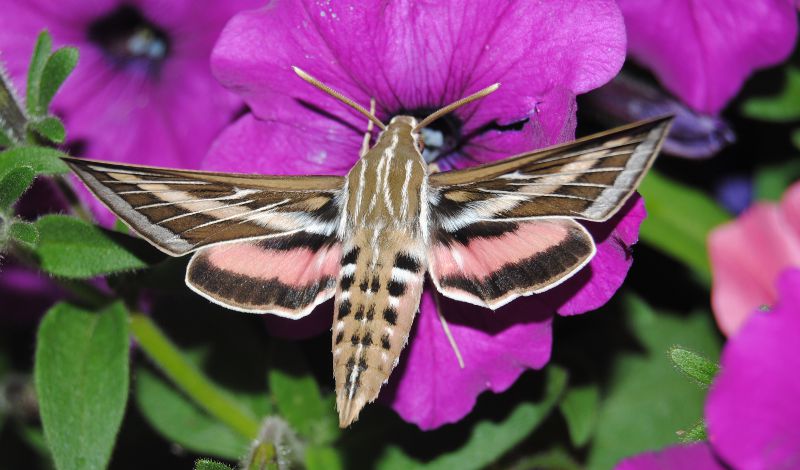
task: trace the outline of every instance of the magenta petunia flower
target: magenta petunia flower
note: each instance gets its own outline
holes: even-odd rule
[[[788,269],[777,280],[778,301],[769,312],[756,311],[738,333],[730,338],[721,355],[721,371],[713,383],[706,402],[705,411],[710,441],[718,455],[735,468],[759,469],[796,468],[800,465],[800,433],[797,428],[800,417],[800,373],[800,269]]]
[[[725,346],[721,358],[721,371],[714,381],[705,404],[705,415],[710,441],[670,447],[661,451],[644,453],[624,460],[617,466],[616,470],[644,470],[686,468],[705,470],[742,469],[792,469],[800,467],[800,435],[797,431],[797,424],[800,420],[800,377],[797,373],[800,368],[800,269],[789,269],[782,274],[777,282],[779,301],[770,311],[755,311],[738,333],[731,337]]]
[[[616,74],[624,58],[625,40],[622,18],[614,1],[556,0],[548,2],[439,1],[435,2],[378,2],[282,0],[262,10],[240,13],[228,23],[212,55],[212,68],[221,82],[243,98],[252,111],[226,129],[210,150],[204,168],[271,174],[345,174],[357,160],[366,120],[297,78],[289,66],[298,66],[365,106],[374,97],[379,118],[385,121],[400,113],[420,116],[495,82],[502,83],[501,90],[425,128],[425,159],[444,170],[492,160],[573,138],[575,125],[575,96],[607,82]],[[620,285],[631,262],[630,247],[636,240],[645,209],[636,198],[608,224],[588,224],[598,243],[598,253],[586,270],[547,294],[521,299],[495,312],[438,298],[466,366],[461,369],[436,314],[433,289],[426,289],[408,347],[383,396],[404,418],[427,430],[460,419],[469,412],[482,390],[505,391],[526,368],[542,368],[550,358],[552,315],[576,315],[604,304]],[[323,328],[331,328],[328,315]]]
[[[83,156],[107,160],[175,167],[197,167],[211,142],[242,106],[241,100],[218,84],[212,76],[208,61],[214,42],[225,23],[235,12],[262,4],[261,0],[176,0],[168,2],[149,0],[58,1],[54,0],[0,0],[0,50],[11,75],[22,90],[33,45],[39,32],[46,27],[52,35],[55,45],[76,45],[80,51],[79,65],[53,103],[54,110],[65,119],[69,136],[78,152]],[[89,203],[105,221],[114,219],[79,185]]]
[[[789,267],[800,267],[800,183],[795,183],[785,194],[780,204],[768,203],[755,204],[734,221],[717,228],[709,236],[708,243],[713,275],[712,305],[716,321],[724,334],[733,335],[759,306],[771,306],[777,299],[775,280],[780,272]]]
[[[627,458],[615,466],[615,470],[670,470],[681,469],[704,470],[724,470],[728,469],[715,455],[710,445],[706,442],[697,442],[691,444],[675,445],[661,450],[648,452]]]
[[[666,88],[697,111],[716,115],[735,96],[744,82],[754,70],[779,63],[788,57],[794,46],[797,33],[797,12],[794,0],[705,0],[659,0],[653,1],[619,0],[628,32],[628,50],[636,61],[652,70]]]

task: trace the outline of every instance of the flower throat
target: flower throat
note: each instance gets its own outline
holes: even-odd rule
[[[146,19],[138,8],[126,5],[118,8],[92,22],[87,31],[87,36],[90,41],[98,45],[115,64],[123,67],[134,66],[143,66],[148,72],[157,72],[160,65],[168,56],[170,52],[170,40],[168,35],[160,28]]]

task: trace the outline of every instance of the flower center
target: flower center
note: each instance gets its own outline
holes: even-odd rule
[[[127,5],[123,5],[90,24],[87,34],[89,40],[100,47],[109,58],[116,64],[123,66],[138,64],[144,65],[148,70],[155,71],[160,64],[166,59],[170,51],[170,41],[168,35],[160,28],[147,20],[137,8]]]
[[[450,154],[456,151],[463,145],[462,138],[462,121],[454,114],[450,114],[441,118],[422,129],[421,133],[424,144],[423,157],[427,163],[433,163],[445,158]],[[420,108],[409,110],[402,110],[396,115],[410,115],[415,117],[419,121],[437,110],[433,108]]]

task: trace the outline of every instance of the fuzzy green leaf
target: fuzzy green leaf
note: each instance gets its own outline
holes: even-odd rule
[[[670,358],[677,369],[691,379],[696,382],[704,388],[708,388],[719,371],[719,365],[696,353],[678,346],[673,346],[669,351]]]
[[[791,139],[792,143],[796,149],[800,150],[800,128],[796,129],[794,129],[791,133]]]
[[[743,115],[751,118],[769,122],[788,122],[800,119],[800,69],[796,67],[788,67],[785,72],[785,83],[783,89],[776,95],[765,97],[757,97],[751,98],[744,102],[741,109]]]
[[[62,302],[52,308],[41,322],[37,337],[34,371],[36,388],[45,435],[58,470],[85,469],[102,469],[107,465],[124,412],[128,393],[128,340],[126,311],[119,302],[98,313],[86,311]]]
[[[45,147],[33,146],[22,146],[5,150],[0,153],[0,177],[4,175],[13,169],[23,166],[29,166],[38,174],[53,175],[66,173],[70,170],[61,158],[64,154],[57,150]]]
[[[680,343],[716,358],[720,347],[715,325],[710,314],[704,311],[681,315],[655,311],[641,300],[629,294],[625,298],[625,315],[626,331],[620,331],[620,335],[631,335],[639,343],[636,348],[616,357],[611,372],[606,379],[609,386],[604,392],[600,404],[596,429],[587,459],[586,469],[611,469],[622,458],[648,450],[662,448],[678,441],[675,431],[702,416],[705,392],[675,373],[671,362],[665,353],[672,344]]]
[[[711,199],[700,192],[664,177],[651,170],[643,181],[639,189],[646,202],[648,215],[641,225],[640,234],[642,240],[682,262],[692,269],[704,280],[710,280],[711,273],[706,245],[707,236],[714,227],[729,220],[731,216]]]
[[[105,230],[72,217],[60,215],[46,215],[35,222],[40,234],[39,244],[35,252],[38,256],[43,270],[54,275],[72,278],[84,278],[146,267],[147,265],[134,251],[141,247],[140,241],[124,235]]]
[[[48,116],[38,120],[29,122],[29,128],[45,138],[55,143],[61,143],[65,141],[66,133],[63,123],[57,118],[53,116]]]
[[[246,453],[249,446],[249,440],[210,416],[181,394],[146,369],[140,368],[137,372],[135,399],[138,407],[146,419],[157,431],[168,439],[190,450],[200,453],[233,460],[239,459]]]
[[[31,223],[18,220],[16,220],[10,225],[9,232],[10,237],[30,249],[34,249],[38,243],[39,235],[38,231],[35,225]]]
[[[44,69],[52,50],[52,39],[49,33],[45,30],[40,33],[37,40],[28,70],[26,97],[26,106],[29,114],[35,116],[40,114],[39,109],[39,93],[41,80]]]
[[[74,69],[78,61],[78,50],[73,47],[64,47],[57,50],[48,58],[41,76],[36,115],[42,115],[46,114],[51,101],[63,83]]]
[[[323,398],[315,380],[308,370],[297,347],[291,343],[274,341],[273,357],[273,367],[270,368],[268,377],[270,390],[280,414],[300,435],[309,439],[314,443],[319,444],[330,443],[338,436],[339,430],[332,400],[327,400]]]
[[[559,404],[559,408],[567,424],[568,430],[572,443],[577,447],[581,447],[585,445],[591,437],[595,427],[597,419],[597,413],[599,398],[599,388],[595,385],[583,385],[585,386],[572,387],[567,391]]]
[[[194,470],[234,470],[233,467],[229,467],[229,466],[222,463],[206,459],[202,459],[195,462]]]
[[[520,403],[503,422],[483,421],[476,424],[462,447],[426,463],[414,460],[397,447],[389,446],[377,465],[380,470],[423,469],[429,470],[438,469],[446,470],[455,469],[467,470],[484,468],[495,461],[518,444],[543,422],[556,405],[566,387],[568,375],[564,369],[551,365],[546,370],[546,388],[543,398],[538,403],[526,402]]]
[[[34,180],[36,175],[32,167],[26,166],[22,166],[13,169],[3,175],[0,179],[0,211],[5,212],[15,203],[30,186]]]

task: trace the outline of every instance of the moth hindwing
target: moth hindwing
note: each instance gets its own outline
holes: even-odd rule
[[[441,295],[495,309],[517,297],[546,291],[572,276],[590,261],[595,252],[595,242],[578,220],[604,221],[616,213],[633,192],[655,158],[670,125],[669,117],[641,122],[566,144],[467,169],[430,174],[422,157],[420,128],[439,116],[497,89],[496,84],[445,108],[419,123],[411,116],[397,116],[382,130],[373,148],[364,147],[360,159],[346,176],[263,176],[177,170],[68,158],[67,162],[98,198],[138,233],[162,251],[174,256],[195,252],[186,272],[189,287],[217,304],[236,310],[300,318],[310,313],[314,307],[335,295],[332,346],[340,425],[353,423],[366,403],[373,401],[395,366],[407,340],[419,302],[426,271]],[[375,122],[381,123],[371,112],[350,101],[344,101]],[[300,75],[310,83],[323,88],[313,77]]]

